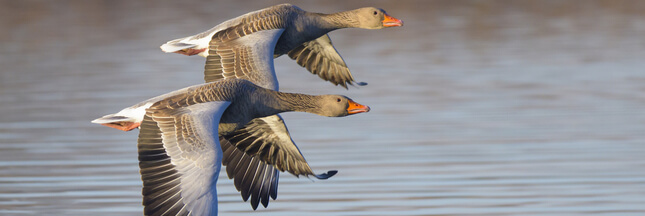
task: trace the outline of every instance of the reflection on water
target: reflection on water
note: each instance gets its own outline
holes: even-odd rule
[[[405,27],[374,31],[350,29],[335,31],[330,35],[358,80],[371,85],[345,90],[320,81],[285,57],[276,60],[282,91],[344,94],[372,107],[371,113],[343,118],[325,118],[296,112],[284,115],[294,138],[316,172],[338,169],[340,174],[326,181],[313,181],[282,174],[278,199],[264,209],[253,212],[223,174],[218,185],[221,215],[481,215],[643,215],[645,211],[645,134],[645,78],[644,1],[344,1],[317,3],[293,2],[306,10],[331,12],[372,5],[385,8],[390,14],[405,21]],[[90,120],[155,95],[200,82],[204,59],[160,53],[158,46],[167,40],[200,32],[223,20],[279,2],[208,1],[189,3],[182,2],[84,1],[46,2],[2,1],[1,14],[0,57],[0,215],[138,215],[142,212],[136,150],[136,132],[125,133],[91,124]]]

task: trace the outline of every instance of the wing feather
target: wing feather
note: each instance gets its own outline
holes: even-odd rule
[[[333,45],[328,35],[326,34],[316,39],[306,42],[288,52],[289,57],[296,61],[300,66],[304,67],[313,74],[317,74],[319,77],[336,85],[340,85],[347,88],[347,84],[353,85],[354,79],[350,71],[345,62]]]
[[[269,197],[276,200],[279,177],[279,171],[286,171],[296,176],[312,176],[319,179],[326,179],[338,173],[334,170],[321,174],[315,174],[312,170],[291,138],[282,118],[278,115],[254,119],[242,128],[229,135],[220,137],[220,141],[224,155],[223,163],[226,167],[228,176],[233,179],[236,188],[241,194],[244,201],[251,199],[251,205],[255,210],[260,202],[266,207],[269,202]]]
[[[220,79],[235,78],[246,79],[262,87],[274,90],[278,90],[278,83],[273,62],[273,53],[277,42],[284,29],[276,29],[272,30],[267,30],[259,32],[229,41],[221,41],[214,38],[225,33],[221,32],[216,33],[210,43],[209,53],[205,65],[204,76],[205,82],[212,82]]]
[[[217,215],[217,196],[215,184],[218,176],[222,155],[219,145],[217,130],[220,117],[231,102],[217,101],[196,104],[176,109],[160,106],[153,106],[148,109],[142,123],[138,141],[138,149],[143,187],[142,192],[143,196],[144,214],[149,215]]]

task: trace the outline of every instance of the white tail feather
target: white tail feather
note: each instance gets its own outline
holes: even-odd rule
[[[154,98],[144,102],[138,104],[124,109],[118,112],[118,113],[106,115],[100,118],[94,119],[96,120],[91,121],[92,123],[101,124],[121,122],[129,122],[140,123],[143,119],[147,108],[148,108],[159,99]]]
[[[96,120],[91,121],[91,123],[99,124],[103,124],[121,122],[136,122],[136,119],[129,117],[123,116],[119,116],[115,114],[109,114],[111,115],[107,115],[100,118],[94,119]]]
[[[197,46],[197,44],[190,44],[184,43],[177,41],[171,41],[161,46],[160,47],[162,51],[167,53],[171,53],[182,50],[183,49],[193,48]]]

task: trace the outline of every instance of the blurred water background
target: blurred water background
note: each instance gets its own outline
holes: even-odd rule
[[[223,174],[218,182],[220,215],[384,215],[645,215],[645,12],[645,1],[606,0],[602,1],[334,1],[290,1],[305,10],[328,13],[368,6],[378,6],[405,22],[405,27],[377,30],[343,29],[329,34],[358,81],[366,81],[370,85],[346,90],[318,80],[285,56],[275,60],[282,91],[316,94],[343,94],[372,107],[369,113],[342,118],[328,118],[294,112],[283,115],[293,137],[316,173],[338,168],[339,174],[326,181],[313,181],[281,174],[278,200],[254,212]],[[0,13],[0,215],[140,215],[142,211],[136,147],[137,131],[126,133],[88,122],[155,95],[202,82],[203,58],[161,53],[158,46],[169,40],[198,33],[228,19],[282,1],[139,1],[117,0],[61,1],[1,0]]]

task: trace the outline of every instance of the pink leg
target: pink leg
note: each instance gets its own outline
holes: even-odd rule
[[[190,56],[198,54],[207,50],[207,48],[197,49],[187,48],[189,49],[185,49],[174,52],[176,53],[185,55]]]
[[[117,122],[113,123],[108,123],[102,124],[102,125],[117,129],[125,131],[129,131],[134,129],[140,126],[141,122]]]

